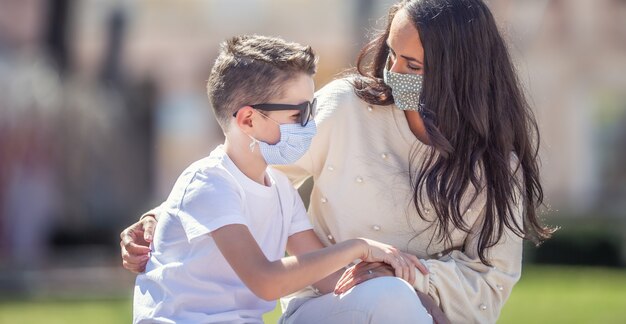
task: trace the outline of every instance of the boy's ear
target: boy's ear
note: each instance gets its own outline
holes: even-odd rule
[[[237,111],[236,120],[237,125],[242,129],[249,128],[253,127],[253,122],[254,110],[252,107],[248,106],[244,106]]]

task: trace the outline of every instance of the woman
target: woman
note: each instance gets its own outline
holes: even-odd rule
[[[505,45],[487,6],[481,0],[422,0],[401,2],[390,9],[387,28],[367,45],[359,55],[356,74],[333,82],[318,91],[317,134],[307,155],[292,166],[283,169],[297,186],[310,175],[315,179],[308,212],[317,233],[326,245],[360,236],[382,241],[419,257],[430,272],[425,275],[419,273],[411,288],[382,264],[359,265],[349,268],[338,282],[335,293],[319,296],[313,291],[303,292],[284,303],[283,323],[374,322],[391,322],[401,313],[410,315],[419,301],[412,289],[430,296],[421,300],[439,307],[452,323],[493,323],[521,274],[523,237],[540,241],[549,237],[552,231],[539,223],[536,210],[542,201],[542,189],[539,180],[537,154],[538,137],[536,123],[526,102]],[[140,254],[148,253],[140,236],[145,226],[153,226],[153,219],[148,217],[121,233],[125,267],[137,271],[143,267]]]

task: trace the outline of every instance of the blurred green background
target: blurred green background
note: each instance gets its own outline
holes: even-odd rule
[[[502,312],[498,323],[623,323],[626,318],[626,295],[623,290],[626,285],[626,273],[615,269],[596,267],[529,266],[524,269],[522,279],[514,289],[511,297]],[[132,315],[132,302],[126,295],[115,298],[99,298],[95,296],[85,296],[81,298],[77,296],[73,298],[51,299],[17,299],[0,301],[0,323],[13,323],[18,324],[37,323],[62,324],[87,322],[93,324],[124,323],[129,321]],[[265,323],[276,323],[280,315],[280,310],[278,305],[275,310],[264,317]]]
[[[165,198],[177,176],[191,162],[206,155],[223,138],[206,100],[205,82],[221,41],[230,36],[246,33],[274,35],[312,46],[321,58],[315,84],[319,88],[353,65],[358,52],[374,30],[381,27],[392,0],[184,0],[0,0],[0,323],[130,323],[134,275],[122,269],[119,253],[119,232]],[[626,1],[614,0],[489,0],[489,4],[504,34],[538,120],[542,137],[541,156],[546,203],[540,214],[549,223],[561,227],[553,239],[538,247],[526,245],[523,276],[502,313],[500,323],[626,323],[626,83]],[[268,314],[268,322],[273,322],[279,313]]]

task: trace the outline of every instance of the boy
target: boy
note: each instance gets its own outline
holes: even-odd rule
[[[388,245],[365,239],[348,240],[324,249],[308,221],[303,203],[286,176],[270,168],[267,164],[292,164],[306,152],[316,129],[312,116],[315,104],[313,76],[316,68],[316,60],[311,48],[279,39],[259,36],[239,36],[231,39],[223,44],[208,81],[208,94],[216,117],[226,136],[225,143],[217,147],[209,156],[194,163],[179,177],[162,209],[153,244],[153,251],[144,274],[137,276],[134,300],[134,323],[262,323],[262,314],[274,308],[276,299],[313,284],[323,292],[331,292],[338,277],[327,277],[356,259],[389,263],[408,279],[407,262],[418,262]],[[283,258],[286,249],[293,256]]]

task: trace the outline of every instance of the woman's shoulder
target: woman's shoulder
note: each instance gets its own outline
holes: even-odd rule
[[[343,77],[341,78],[335,79],[325,85],[318,91],[316,95],[333,96],[342,96],[347,95],[354,94],[353,86],[351,77]]]
[[[315,96],[317,100],[317,113],[323,116],[334,114],[340,111],[350,110],[365,104],[356,94],[353,87],[352,81],[350,77],[345,77],[343,78],[335,79],[324,86],[316,92]]]

